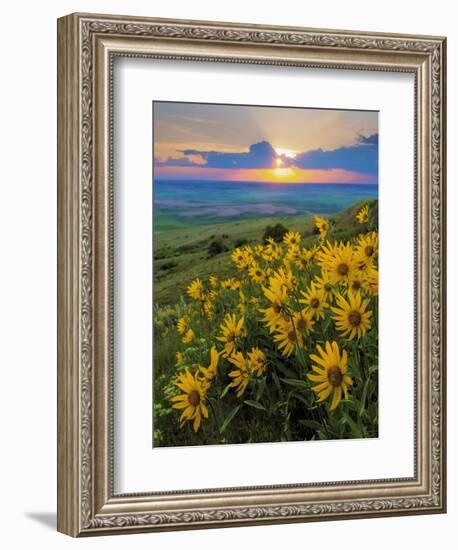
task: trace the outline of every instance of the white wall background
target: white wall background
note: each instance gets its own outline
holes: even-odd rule
[[[30,2],[18,0],[3,5],[1,41],[2,71],[0,114],[1,161],[0,168],[0,243],[1,249],[0,286],[0,422],[2,438],[0,442],[1,540],[5,548],[104,548],[177,548],[180,544],[190,548],[237,548],[254,544],[267,549],[290,545],[327,548],[335,545],[344,550],[399,548],[401,542],[417,550],[436,547],[450,548],[458,518],[457,475],[455,465],[458,459],[457,400],[451,398],[449,404],[449,513],[444,515],[200,531],[74,540],[55,532],[56,490],[56,211],[56,17],[77,11],[262,23],[448,36],[449,240],[449,340],[451,349],[458,327],[453,306],[457,306],[458,250],[458,218],[451,209],[457,202],[457,151],[458,37],[453,3],[448,0],[404,2],[385,0],[376,4],[360,0],[309,2],[290,0],[279,2],[233,0],[229,2],[169,0],[159,3],[143,0],[97,0]],[[458,382],[458,374],[452,349],[449,362],[448,384],[450,396]]]

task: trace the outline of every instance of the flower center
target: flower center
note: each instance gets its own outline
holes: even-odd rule
[[[192,390],[188,395],[188,401],[193,407],[197,407],[199,405],[201,398],[200,400],[200,395],[198,391],[196,390]]]
[[[371,257],[374,253],[374,247],[369,245],[370,246],[366,246],[365,250],[365,254],[367,257]]]
[[[337,387],[341,385],[343,378],[343,376],[339,367],[337,366],[333,366],[329,368],[328,373],[328,378],[329,382],[333,387]]]
[[[346,263],[342,263],[338,265],[337,270],[339,274],[343,276],[348,274],[349,268],[347,264]]]
[[[324,289],[328,292],[332,291],[331,290],[331,285],[327,283],[326,283],[324,287]]]
[[[274,304],[273,307],[274,312],[278,315],[279,314],[281,313],[282,309],[282,307],[278,304]]]
[[[259,277],[263,274],[259,271],[259,270],[255,272],[257,273],[255,273],[257,277]]]
[[[352,285],[352,289],[355,290],[359,290],[361,287],[361,282],[358,280],[354,280],[356,281],[353,281]]]
[[[313,298],[310,303],[311,307],[316,309],[317,308],[318,308],[320,303],[318,299],[317,298]]]
[[[229,333],[227,336],[227,342],[234,342],[236,338],[235,334],[233,333]]]
[[[354,327],[356,327],[360,325],[361,321],[361,314],[357,311],[353,311],[349,314],[348,319],[350,324]]]
[[[294,329],[288,332],[288,337],[289,341],[294,342],[296,342],[297,338],[296,339],[296,334],[294,330]]]

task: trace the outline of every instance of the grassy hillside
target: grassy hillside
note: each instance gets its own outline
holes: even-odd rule
[[[230,260],[230,256],[234,248],[248,244],[256,244],[261,242],[266,226],[280,223],[289,230],[299,231],[304,237],[304,245],[311,246],[316,240],[312,215],[278,216],[253,220],[236,221],[197,228],[178,229],[160,233],[154,239],[154,302],[159,305],[176,303],[180,296],[185,294],[186,288],[190,281],[197,277],[204,279],[214,273],[221,278],[235,275],[235,268]],[[331,240],[349,239],[360,231],[354,217],[362,204],[369,204],[372,210],[376,213],[377,201],[365,201],[357,203],[351,207],[329,217],[332,224],[330,235]],[[226,250],[215,254],[221,244]]]

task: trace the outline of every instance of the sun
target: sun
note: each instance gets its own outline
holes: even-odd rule
[[[278,167],[271,171],[271,182],[279,182],[284,183],[291,180],[294,175],[294,170],[290,167],[286,167],[282,165]]]
[[[274,178],[281,178],[290,177],[293,173],[291,169],[290,162],[287,160],[295,158],[296,152],[292,150],[283,148],[275,148],[277,155],[274,160],[273,173]]]

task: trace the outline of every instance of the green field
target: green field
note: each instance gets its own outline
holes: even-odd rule
[[[221,278],[232,276],[237,272],[229,258],[234,248],[246,244],[260,244],[266,226],[280,223],[289,230],[299,231],[304,237],[304,243],[307,247],[316,241],[312,215],[286,216],[265,217],[254,220],[235,221],[201,227],[178,229],[162,232],[154,237],[154,303],[160,306],[174,304],[184,295],[187,286],[191,280],[197,277],[204,279],[213,273]],[[333,224],[331,235],[334,240],[347,239],[357,234],[359,229],[355,221],[355,215],[363,203],[376,205],[377,201],[360,201],[351,207],[329,217]],[[210,257],[209,249],[213,241],[221,242],[227,250]]]

